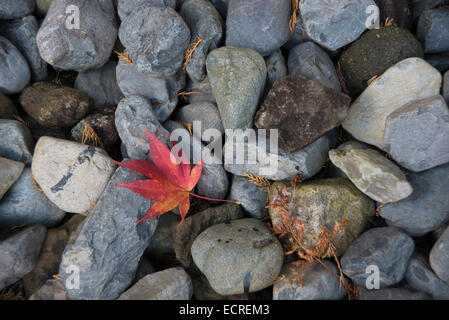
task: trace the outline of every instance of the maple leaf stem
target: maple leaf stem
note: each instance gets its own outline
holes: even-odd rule
[[[213,201],[226,202],[230,202],[236,204],[241,204],[240,202],[231,200],[216,199],[210,198],[205,197],[197,195],[191,192],[189,192],[189,194],[195,197],[202,199]]]

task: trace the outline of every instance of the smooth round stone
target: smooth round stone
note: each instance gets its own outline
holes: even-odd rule
[[[449,220],[449,213],[447,209],[449,205],[449,177],[448,175],[449,165],[448,164],[418,173],[408,173],[407,178],[412,186],[414,191],[411,196],[398,202],[385,205],[379,211],[380,216],[382,216],[390,226],[394,226],[403,230],[412,237],[423,236],[428,233],[435,230]]]
[[[30,15],[22,18],[9,21],[0,22],[0,34],[1,34],[10,40],[23,55],[26,59],[29,65],[33,82],[44,80],[47,76],[47,64],[41,57],[38,50],[36,38],[39,27],[38,22],[34,16]]]
[[[84,92],[94,99],[96,106],[116,106],[123,97],[123,95],[117,83],[116,74],[116,65],[114,61],[110,59],[104,66],[99,69],[78,73],[75,81],[74,88]]]
[[[267,78],[264,91],[264,96],[266,96],[276,81],[283,78],[283,77],[287,76],[287,67],[285,59],[282,54],[281,50],[277,50],[269,56],[265,58],[267,69]]]
[[[27,61],[20,52],[9,40],[2,36],[0,36],[0,92],[9,95],[16,94],[22,91],[28,84],[31,78],[31,73]]]
[[[210,284],[215,291],[222,295],[231,295],[259,291],[271,285],[281,271],[283,260],[283,250],[279,240],[272,235],[263,222],[255,219],[242,219],[214,225],[202,232],[193,242],[191,250],[194,263],[208,279]]]
[[[386,118],[392,113],[407,103],[414,100],[427,98],[439,94],[442,76],[438,71],[429,64],[420,58],[413,57],[403,60],[391,67],[370,84],[353,103],[349,109],[347,117],[342,124],[343,128],[351,134],[356,139],[376,146],[382,150],[387,151],[384,141],[384,135],[386,122]]]
[[[408,197],[414,190],[399,167],[385,157],[379,152],[375,150],[358,147],[358,144],[354,144],[349,142],[329,152],[330,161],[343,171],[346,175],[357,187],[361,191],[372,199],[379,202],[384,203],[395,202]]]
[[[299,3],[299,7],[307,35],[315,42],[326,49],[333,51],[338,49],[354,41],[367,29],[366,25],[369,15],[365,10],[370,6],[377,6],[373,0],[303,0]]]
[[[233,200],[238,201],[245,211],[253,218],[260,219],[264,218],[267,214],[265,208],[267,200],[267,192],[253,183],[250,182],[248,177],[244,176],[238,176],[234,175],[233,177],[230,194],[229,198]]]
[[[405,274],[409,260],[414,250],[414,243],[411,238],[397,229],[392,227],[376,227],[367,231],[360,236],[350,245],[341,259],[341,266],[344,273],[359,286],[365,288],[370,279],[368,277],[373,274],[367,271],[368,266],[374,266],[378,268],[380,272],[379,277],[379,284],[380,288],[385,288],[399,283],[403,278]]]
[[[189,28],[179,14],[173,9],[169,7],[160,7],[145,3],[135,8],[123,21],[119,29],[119,37],[124,47],[128,50],[133,62],[140,72],[156,74],[162,76],[173,75],[182,67],[185,52],[190,42],[191,37]]]
[[[14,119],[14,115],[19,115],[18,111],[17,110],[11,100],[2,93],[0,91],[0,119]]]
[[[2,0],[0,7],[0,20],[20,18],[33,13],[35,6],[35,0]]]
[[[22,172],[19,178],[4,196],[0,204],[0,228],[6,228],[15,227],[26,224],[27,225],[41,224],[49,227],[53,227],[62,221],[65,215],[65,213],[49,200],[43,193],[36,189],[31,176],[31,169],[27,166]]]
[[[224,46],[213,51],[208,55],[206,64],[210,84],[219,109],[224,129],[244,129],[253,127],[253,118],[256,111],[263,92],[267,75],[267,71],[265,62],[262,56],[253,49],[230,46]]]
[[[324,260],[323,262],[328,268],[332,270],[335,274],[332,273],[322,265],[317,262],[311,265],[300,268],[291,263],[284,266],[281,272],[286,278],[274,284],[273,289],[273,300],[340,300],[347,294],[343,286],[340,287],[339,279],[334,275],[340,273],[334,263],[328,260]],[[293,279],[299,275],[292,272],[292,268],[302,274],[302,287]]]
[[[377,29],[369,30],[358,39],[347,49],[343,52],[339,60],[342,74],[352,97],[358,97],[368,85],[367,83],[372,77],[381,75],[390,67],[403,60],[410,57],[417,57],[424,58],[424,53],[421,43],[408,30],[394,26],[390,26]]]
[[[250,48],[255,50],[263,56],[268,56],[287,42],[290,34],[289,24],[291,13],[291,1],[287,0],[252,0],[248,1],[230,0],[228,4],[228,8],[226,22],[226,46],[232,46]]]
[[[424,11],[420,17],[417,29],[417,36],[424,45],[424,49],[425,53],[441,53],[449,51],[449,33],[446,31],[449,30],[449,8],[438,8]]]
[[[78,122],[90,112],[93,105],[93,100],[84,92],[72,88],[59,86],[49,82],[38,82],[26,88],[22,93],[20,97],[20,102],[22,106],[29,115],[41,125],[45,127],[55,129],[72,126]]]
[[[20,177],[25,165],[21,162],[16,161],[12,160],[2,157],[0,157],[0,201],[3,196],[16,181]]]
[[[430,256],[429,258],[431,267],[438,277],[444,281],[449,285],[449,227],[447,227],[443,233],[437,241],[432,248],[430,252]]]
[[[35,179],[47,197],[61,209],[67,212],[74,213],[84,213],[91,208],[101,195],[114,171],[115,166],[104,150],[90,146],[83,145],[75,142],[51,137],[41,137],[37,143],[33,157],[32,168],[32,172]]]
[[[73,70],[81,72],[91,69],[99,68],[105,64],[111,56],[112,51],[117,35],[117,24],[114,6],[111,0],[96,1],[86,0],[53,0],[45,19],[41,26],[37,35],[37,42],[40,54],[43,60],[59,70]],[[79,8],[79,29],[76,23],[76,18],[70,18],[75,16],[78,11],[69,11],[70,15],[66,13],[68,7],[74,5]],[[67,20],[70,28],[66,27]]]
[[[13,160],[17,161],[21,161],[27,165],[31,164],[33,155],[32,154],[34,147],[34,142],[29,129],[22,123],[16,120],[0,119],[0,135],[3,139],[0,139],[0,156]]]
[[[147,3],[156,6],[168,6],[175,9],[177,0],[118,0],[117,3],[117,8],[118,14],[121,20],[124,20],[134,9],[135,8],[142,4]]]
[[[359,293],[358,300],[431,300],[431,296],[423,292],[417,292],[408,290],[404,288],[385,288],[387,289],[360,290]]]
[[[341,91],[341,87],[339,79],[333,63],[329,56],[326,52],[313,42],[309,41],[309,42],[302,43],[292,48],[290,51],[288,59],[288,74],[302,76],[308,79],[317,81],[325,86]]]

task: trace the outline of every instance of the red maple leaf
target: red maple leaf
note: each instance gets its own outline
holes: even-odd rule
[[[140,174],[144,175],[151,179],[139,180],[125,184],[115,184],[118,186],[127,188],[147,199],[156,200],[151,207],[145,216],[136,222],[137,224],[143,221],[157,216],[172,210],[178,206],[182,218],[181,223],[182,223],[190,208],[190,195],[208,200],[234,202],[238,204],[238,202],[218,199],[212,199],[196,195],[191,192],[197,183],[201,175],[204,159],[191,170],[190,163],[183,157],[181,149],[178,155],[181,161],[178,163],[175,157],[163,143],[145,129],[145,133],[148,135],[152,162],[145,160],[132,160],[125,162],[121,162],[113,161],[118,165],[125,167]]]

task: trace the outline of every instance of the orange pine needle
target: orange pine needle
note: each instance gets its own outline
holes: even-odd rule
[[[368,86],[372,84],[378,77],[378,75],[376,75],[372,77],[367,81]]]
[[[33,188],[37,191],[43,194],[43,191],[38,184],[35,179],[32,173],[30,173],[29,176],[31,177],[32,181]]]
[[[119,60],[124,61],[120,64],[125,65],[134,65],[134,63],[132,61],[128,51],[126,51],[123,53],[117,52],[119,51],[114,51],[114,52],[117,56]]]
[[[297,13],[299,6],[299,0],[293,0],[291,1],[292,7],[292,14],[289,23],[290,32],[290,36],[288,37],[291,37],[294,31],[297,21]]]
[[[192,57],[193,53],[199,45],[203,40],[198,36],[196,36],[197,40],[191,43],[188,47],[185,53],[185,59],[183,67],[183,70],[186,70],[186,68]]]
[[[104,147],[102,143],[100,138],[95,131],[88,123],[86,120],[82,120],[84,125],[84,129],[83,131],[81,144],[91,144],[97,147],[104,149]]]

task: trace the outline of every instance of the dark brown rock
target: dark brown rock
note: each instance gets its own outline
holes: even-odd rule
[[[192,264],[191,247],[194,240],[199,234],[210,226],[232,220],[243,218],[243,212],[238,204],[225,204],[223,205],[207,209],[185,219],[183,223],[176,226],[173,235],[173,246],[177,259],[185,268],[189,268]]]
[[[383,23],[388,18],[392,18],[397,26],[409,29],[413,28],[412,27],[412,17],[411,2],[413,1],[407,0],[374,0],[380,10],[380,22]]]
[[[25,111],[41,125],[48,128],[60,128],[72,126],[85,117],[90,111],[93,105],[93,99],[81,91],[72,88],[59,86],[48,82],[38,82],[25,89],[20,97],[20,102]]]
[[[313,142],[328,131],[336,127],[343,121],[346,116],[349,105],[351,101],[350,97],[334,89],[324,86],[318,82],[313,80],[309,80],[299,76],[291,75],[277,81],[269,92],[263,104],[257,113],[255,119],[255,124],[258,129],[279,129],[279,147],[285,151],[290,152],[299,150]]]

